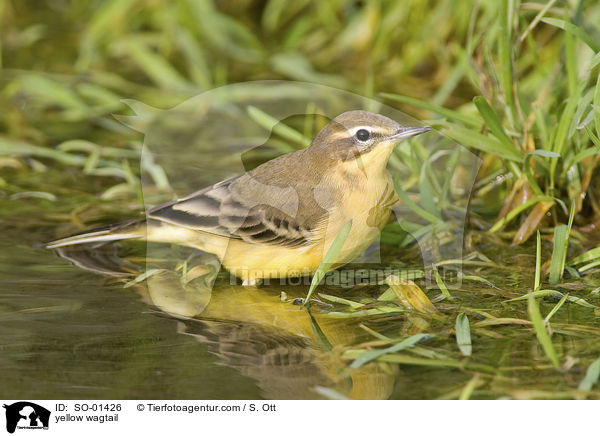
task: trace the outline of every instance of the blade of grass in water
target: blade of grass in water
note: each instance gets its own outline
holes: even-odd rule
[[[558,291],[551,289],[540,289],[532,292],[534,297],[551,297],[559,299],[563,298],[564,294]],[[598,307],[592,304],[581,298],[571,295],[567,295],[566,301],[585,307],[594,309]],[[528,299],[529,294],[507,300],[506,302],[520,301]]]
[[[303,305],[307,305],[314,291],[326,273],[334,263],[346,240],[352,225],[352,220],[350,220],[341,229],[329,248],[317,270],[312,278],[310,288],[306,297]]]
[[[555,350],[550,337],[545,327],[537,302],[531,292],[528,297],[528,312],[538,339],[546,355],[551,361],[555,368],[559,367],[558,357]]]
[[[562,307],[567,300],[569,296],[568,294],[565,294],[561,299],[548,314],[544,320],[544,323],[547,325],[556,312]]]
[[[590,391],[592,388],[598,381],[600,377],[600,358],[598,358],[587,368],[586,374],[584,378],[580,383],[578,387],[579,390]]]
[[[470,381],[466,384],[459,397],[459,400],[468,400],[471,396],[476,387],[480,384],[480,377],[481,377],[479,373],[476,373]]]
[[[470,356],[472,352],[472,348],[470,328],[468,317],[464,313],[460,313],[457,317],[455,327],[457,344],[459,349],[464,356]]]
[[[400,279],[397,275],[391,275],[386,278],[386,282],[396,295],[397,298],[403,306],[409,309],[414,309],[420,312],[432,314],[437,312],[437,310],[419,286],[412,281]]]
[[[533,292],[528,293],[528,310],[529,316],[537,336],[538,340],[542,347],[546,355],[551,361],[555,368],[559,367],[558,357],[555,350],[550,337],[547,331],[538,306],[537,302],[534,297]],[[538,237],[538,247],[537,252],[536,267],[541,264],[541,259],[539,259],[539,255],[541,252],[540,245],[540,240]],[[536,278],[539,273],[536,270]]]
[[[554,243],[550,268],[550,272],[549,281],[551,285],[558,283],[562,277],[564,269],[564,261],[566,254],[566,245],[568,233],[568,225],[560,225],[554,228]]]
[[[535,275],[534,284],[534,292],[539,290],[541,282],[541,237],[540,232],[538,229],[537,234],[536,257]]]
[[[431,337],[431,335],[425,334],[417,334],[407,338],[400,342],[382,350],[374,350],[365,352],[358,357],[350,364],[350,368],[357,369],[361,367],[365,364],[385,354],[397,352],[413,346],[418,343]]]
[[[353,309],[357,309],[364,306],[364,304],[349,300],[343,298],[325,294],[320,293],[319,296],[325,300],[332,302],[337,303],[343,304],[349,306]]]
[[[311,327],[317,341],[323,349],[330,352],[333,348],[330,342],[311,313],[310,308],[307,308],[307,313],[310,321]]]
[[[594,260],[600,258],[600,247],[596,247],[576,257],[569,262],[570,265],[574,265]]]
[[[570,231],[573,222],[575,211],[575,204],[572,202],[568,225],[560,225],[554,228],[554,244],[550,269],[550,274],[549,281],[552,286],[557,283],[562,279],[564,271]]]
[[[438,267],[434,268],[434,276],[437,284],[445,299],[446,298],[452,298],[452,297],[438,270],[437,268]]]

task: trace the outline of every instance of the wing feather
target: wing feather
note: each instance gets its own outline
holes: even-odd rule
[[[293,217],[268,204],[262,204],[255,199],[245,198],[239,194],[247,191],[236,189],[235,184],[247,182],[239,179],[245,176],[238,176],[209,187],[178,200],[151,209],[148,214],[149,218],[208,233],[243,240],[247,242],[293,247],[307,246],[313,242],[313,229],[296,221]]]

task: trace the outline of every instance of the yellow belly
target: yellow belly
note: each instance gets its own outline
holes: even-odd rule
[[[371,209],[358,213],[354,213],[352,217],[347,216],[341,217],[332,215],[331,228],[326,232],[326,236],[310,247],[291,248],[258,244],[252,244],[238,240],[230,240],[226,249],[221,258],[221,262],[231,273],[244,280],[255,279],[311,276],[317,270],[330,246],[342,227],[348,220],[352,219],[351,229],[337,258],[333,268],[337,268],[352,261],[370,246],[378,237],[382,228],[387,222],[391,212],[389,207],[375,212]]]
[[[312,245],[293,248],[274,245],[247,242],[222,236],[213,235],[163,223],[160,228],[148,230],[148,240],[176,243],[190,246],[216,255],[224,267],[234,275],[246,281],[252,282],[260,279],[310,276],[317,270],[329,248],[341,229],[351,219],[352,227],[332,268],[337,268],[352,261],[374,242],[383,227],[387,223],[395,196],[393,189],[386,179],[379,184],[371,183],[378,188],[371,191],[353,192],[337,207],[329,211],[328,217],[319,230]]]

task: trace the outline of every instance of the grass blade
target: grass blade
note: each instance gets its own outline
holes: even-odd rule
[[[551,361],[555,368],[559,368],[559,360],[549,335],[545,327],[537,302],[534,297],[532,291],[528,295],[528,313],[538,339],[546,355]]]
[[[561,299],[548,314],[544,320],[544,323],[547,325],[556,312],[562,307],[567,300],[569,296],[568,294],[565,294]]]
[[[307,308],[307,312],[310,322],[312,330],[316,340],[323,349],[329,352],[333,349],[333,347],[328,339],[320,327],[318,323],[311,313],[310,308]]]
[[[581,40],[591,48],[595,52],[600,51],[600,46],[593,37],[586,32],[582,28],[571,23],[561,19],[551,18],[543,18],[541,21],[559,28],[564,30],[570,33]]]
[[[481,377],[479,373],[476,373],[471,380],[469,380],[461,392],[461,393],[458,399],[461,400],[468,400],[471,396],[475,389],[480,385],[481,385],[480,378]]]
[[[533,156],[542,156],[548,158],[559,158],[561,154],[547,150],[538,149],[526,155],[523,164],[524,172],[530,186],[537,195],[544,195],[544,194],[533,176],[531,169],[531,165],[530,160]]]
[[[550,276],[549,280],[551,285],[558,283],[562,279],[564,271],[569,239],[570,232],[574,218],[576,206],[572,201],[568,225],[561,225],[554,228],[554,244],[552,258],[550,268]]]
[[[558,283],[562,278],[565,261],[568,236],[568,225],[560,225],[554,228],[554,243],[551,263],[550,268],[550,274],[549,281],[551,285]]]
[[[503,227],[519,215],[523,211],[541,201],[553,202],[555,200],[551,197],[547,196],[538,196],[527,201],[519,205],[513,209],[505,216],[499,220],[488,230],[492,233],[499,231]]]
[[[310,145],[310,140],[301,133],[290,127],[280,122],[279,121],[255,106],[248,106],[247,111],[249,116],[258,124],[269,131],[279,135],[283,138],[289,140],[290,142],[298,144],[304,147]]]
[[[535,272],[534,287],[534,291],[536,291],[540,288],[541,280],[541,237],[539,229],[537,232],[536,259]]]
[[[507,135],[496,114],[485,98],[478,96],[473,100],[478,110],[492,134],[508,148],[515,148],[514,144]]]
[[[414,309],[423,313],[437,313],[437,310],[419,286],[411,280],[406,280],[402,279],[396,275],[391,275],[386,278],[386,282],[396,295],[396,296],[402,305],[409,309]]]
[[[464,313],[460,313],[456,319],[456,323],[455,327],[457,344],[459,349],[464,356],[470,356],[472,352],[472,348],[470,328],[469,319]]]
[[[307,305],[314,291],[326,273],[334,263],[346,240],[352,225],[352,219],[343,226],[332,243],[312,278],[309,290],[303,305]]]
[[[440,133],[468,147],[480,150],[502,158],[516,162],[522,162],[524,156],[522,152],[513,146],[508,147],[507,145],[501,142],[494,137],[487,136],[465,128],[457,126],[453,126],[450,128],[446,128],[440,131]]]
[[[397,352],[411,347],[420,342],[430,338],[433,335],[423,334],[417,334],[404,339],[404,340],[385,349],[368,351],[362,354],[358,357],[350,364],[350,368],[357,369],[369,362],[385,354]]]
[[[587,262],[600,258],[600,247],[596,247],[576,257],[569,262],[570,265],[574,265],[582,263]]]
[[[413,98],[397,94],[385,93],[381,93],[381,96],[388,99],[399,102],[422,108],[438,114],[450,119],[461,122],[473,127],[479,128],[481,124],[477,118],[466,115],[453,110],[442,107],[437,105]]]
[[[498,38],[498,49],[499,73],[505,101],[513,120],[515,120],[517,112],[515,98],[513,92],[513,87],[515,83],[513,75],[512,40],[512,25],[514,9],[514,4],[513,0],[504,0],[500,2],[500,32]]]
[[[398,178],[394,178],[394,184],[395,190],[398,196],[403,202],[407,206],[416,214],[428,221],[432,223],[437,223],[441,222],[441,219],[422,208],[409,198],[407,193],[401,188]]]
[[[534,297],[551,297],[561,299],[565,296],[561,292],[551,289],[540,289],[532,292]],[[585,300],[576,296],[566,295],[566,301],[585,307],[593,309],[599,308],[597,306],[593,305]],[[507,302],[520,301],[528,299],[528,294],[522,296],[513,298],[505,301]]]
[[[538,339],[545,353],[552,362],[555,367],[559,366],[558,358],[549,335],[547,331],[536,301],[533,293],[537,293],[540,285],[541,263],[541,240],[540,233],[538,230],[537,235],[536,258],[536,266],[534,290],[528,293],[527,297],[528,303],[528,311],[530,319],[533,325]]]
[[[343,304],[348,306],[353,309],[358,309],[364,306],[364,304],[349,300],[343,298],[321,293],[319,295],[322,299],[335,303]]]
[[[600,377],[600,358],[598,358],[587,368],[586,374],[584,378],[580,383],[578,387],[579,390],[590,391],[593,386],[597,383]]]

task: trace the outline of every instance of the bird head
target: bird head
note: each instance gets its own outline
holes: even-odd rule
[[[311,144],[311,148],[323,156],[336,161],[345,161],[360,160],[362,164],[366,166],[379,164],[385,167],[393,149],[399,142],[405,139],[432,130],[428,127],[414,126],[404,126],[385,116],[361,110],[343,112],[326,125],[315,138]]]

